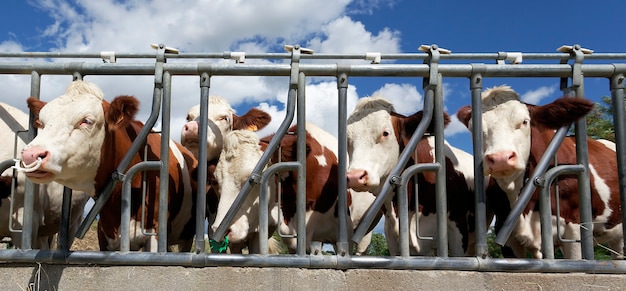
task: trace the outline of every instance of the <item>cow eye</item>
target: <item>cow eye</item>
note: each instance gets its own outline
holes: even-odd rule
[[[383,137],[386,137],[390,135],[390,132],[388,131],[384,131],[382,134]]]
[[[93,125],[94,121],[89,118],[86,118],[82,119],[79,125],[79,127],[87,127]]]
[[[528,119],[524,119],[520,125],[519,124],[518,128],[527,127],[529,124],[530,120]]]
[[[188,114],[186,118],[187,122],[190,122],[194,120],[190,114]]]

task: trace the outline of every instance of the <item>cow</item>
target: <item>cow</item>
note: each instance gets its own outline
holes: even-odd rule
[[[210,224],[214,221],[217,210],[219,192],[217,194],[218,185],[214,176],[215,168],[223,148],[223,136],[228,133],[234,130],[247,130],[253,132],[261,129],[268,125],[271,121],[271,117],[268,113],[256,108],[251,109],[245,114],[239,117],[226,99],[220,96],[209,96],[207,142],[206,140],[207,176],[207,183],[208,187],[206,204],[206,216]],[[189,109],[186,118],[187,122],[183,127],[181,131],[181,144],[190,150],[196,158],[199,158],[198,149],[199,151],[198,120],[200,113],[200,105],[195,105]],[[239,245],[232,243],[229,246],[231,253],[240,253],[243,248],[248,247],[245,244]],[[271,240],[272,246],[277,246],[274,240]],[[209,235],[212,235],[212,229],[208,228]],[[278,252],[278,247],[274,249]]]
[[[225,133],[223,137],[223,150],[215,167],[214,171],[219,197],[215,219],[211,221],[213,225],[212,230],[219,226],[245,183],[247,183],[251,173],[263,154],[258,136],[254,132],[246,130],[233,130]],[[242,253],[242,248],[247,247],[249,253],[260,253],[258,241],[259,195],[260,187],[257,183],[253,188],[232,223],[227,234],[231,253]],[[270,196],[268,229],[270,237],[278,224],[278,210],[275,197]],[[275,240],[270,239],[270,253],[279,253]]]
[[[31,247],[35,249],[49,249],[54,248],[54,238],[60,229],[62,204],[63,200],[63,187],[56,182],[39,186],[39,191],[35,193],[34,198]],[[10,237],[14,246],[22,248],[22,232],[10,231],[9,219],[12,215],[13,222],[12,229],[19,229],[23,228],[25,177],[24,173],[5,170],[0,179],[0,238]],[[0,161],[18,158],[15,153],[20,153],[25,144],[24,140],[26,135],[24,131],[28,129],[29,116],[19,109],[4,103],[0,102],[0,139],[5,141],[4,146],[0,148]],[[73,191],[72,198],[70,205],[71,211],[69,226],[70,235],[76,231],[81,222],[85,204],[89,198],[88,194],[78,191]],[[10,211],[10,204],[13,204],[13,212]],[[14,197],[10,197],[12,190],[14,191]],[[17,184],[13,190],[13,183]]]
[[[338,230],[337,210],[338,177],[337,142],[336,138],[312,123],[306,123],[306,130],[306,238],[307,252],[311,252],[311,242],[336,243]],[[232,131],[225,140],[225,150],[217,165],[216,177],[220,184],[221,194],[217,218],[213,225],[214,229],[218,227],[242,186],[247,180],[252,170],[271,141],[274,134],[260,139],[260,144],[255,142],[259,139],[250,133]],[[280,204],[274,195],[270,195],[270,227],[278,227],[281,234],[295,234],[297,230],[296,206],[297,184],[297,177],[294,171],[279,173],[281,197]],[[239,210],[228,231],[229,241],[238,241],[254,235],[258,228],[258,185]],[[297,161],[297,126],[292,126],[281,140],[280,146],[271,159],[271,164],[281,161]],[[370,193],[361,193],[361,198],[370,200],[354,202],[358,198],[348,198],[351,218],[348,223],[351,230],[354,221],[358,222],[374,199]],[[282,238],[291,253],[295,253],[297,246],[295,238]],[[356,254],[364,254],[372,234],[368,233],[366,244],[357,245]]]
[[[482,122],[484,175],[492,177],[506,193],[510,208],[514,205],[526,180],[533,172],[557,129],[570,124],[583,117],[593,109],[593,102],[580,98],[559,98],[548,104],[540,106],[520,102],[519,95],[509,86],[502,85],[485,90],[482,94]],[[614,252],[613,258],[623,257],[623,238],[615,145],[606,141],[601,142],[587,138],[594,239],[599,243],[607,243]],[[517,257],[525,257],[526,250],[535,258],[542,258],[538,200],[538,190],[536,190],[524,210],[507,243]],[[576,175],[561,175],[558,179],[560,210],[557,216],[553,196],[552,201],[552,221],[560,223],[561,237],[572,239],[580,239],[580,224],[578,196],[578,183]],[[575,137],[566,137],[556,153],[556,165],[577,165]],[[579,243],[561,243],[555,238],[555,245],[562,248],[565,258],[578,259],[582,257]],[[472,107],[466,106],[459,109],[457,116],[471,131],[472,125]],[[555,165],[555,161],[551,160],[550,168]]]
[[[409,116],[405,116],[396,112],[391,102],[381,95],[361,98],[347,120],[347,131],[349,162],[347,173],[348,187],[361,191],[369,191],[377,196],[382,189],[382,185],[398,162],[400,153],[404,150],[422,118],[423,112],[419,111]],[[449,254],[453,256],[472,256],[475,252],[474,193],[473,156],[444,142],[448,218],[447,222]],[[436,237],[435,172],[424,172],[417,175],[418,189],[413,189],[413,182],[408,183],[410,230],[410,255],[432,255],[436,250],[436,240],[420,239],[416,231],[416,223],[419,223],[420,236]],[[400,255],[399,244],[399,232],[396,199],[386,200],[383,208],[385,219],[385,234],[391,255]],[[420,139],[416,151],[411,157],[407,167],[416,163],[434,163],[434,136],[425,136]],[[415,209],[415,190],[419,193],[418,199],[419,209]],[[449,116],[444,114],[444,124],[449,123]],[[431,123],[426,131],[432,133],[433,129]]]
[[[139,109],[139,102],[134,96],[119,95],[110,102],[105,100],[102,90],[94,84],[77,79],[69,84],[64,94],[46,103],[31,97],[27,101],[28,107],[36,117],[35,125],[39,128],[38,135],[21,152],[23,168],[30,168],[25,175],[35,183],[47,183],[55,181],[77,191],[83,191],[97,199],[122,159],[129,149],[144,125],[134,117]],[[195,234],[195,180],[190,176],[197,166],[197,161],[191,153],[179,144],[170,140],[169,144],[168,185],[168,193],[159,193],[159,171],[146,171],[146,200],[142,203],[142,178],[139,174],[132,178],[130,250],[157,251],[157,239],[149,233],[158,233],[158,215],[160,211],[167,211],[167,246],[178,245],[180,251],[189,251]],[[121,202],[121,183],[117,183],[100,213],[98,224],[98,237],[100,249],[104,251],[118,250],[120,246]],[[129,167],[145,160],[161,160],[161,135],[151,132],[146,139],[144,148],[132,157]],[[168,209],[158,209],[160,194],[168,195]]]

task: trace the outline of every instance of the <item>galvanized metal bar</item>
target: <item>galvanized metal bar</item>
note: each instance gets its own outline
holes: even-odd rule
[[[337,249],[336,254],[343,257],[350,255],[352,250],[350,249],[349,238],[352,234],[354,228],[348,229],[348,224],[352,225],[348,211],[348,195],[346,174],[347,170],[347,135],[346,131],[347,121],[347,101],[348,77],[347,73],[343,71],[339,71],[337,78],[338,98],[338,154],[337,152],[338,164],[337,173],[338,177],[337,202],[338,212],[337,216],[338,224],[338,237],[336,245]]]
[[[404,170],[401,176],[397,192],[399,228],[399,241],[400,255],[405,258],[410,256],[409,243],[409,234],[410,218],[408,214],[409,213],[408,209],[409,205],[408,198],[408,185],[410,178],[420,173],[430,171],[437,172],[441,170],[440,164],[434,163],[423,163],[421,164],[415,164],[410,166]],[[416,215],[417,219],[416,223],[417,227],[417,235],[420,236],[419,229],[419,224],[420,216]],[[416,207],[416,212],[418,211]]]
[[[208,170],[207,161],[207,155],[206,150],[207,146],[206,142],[199,142],[198,147],[197,189],[193,189],[197,192],[196,203],[196,224],[195,231],[196,235],[195,244],[195,253],[201,253],[205,252],[205,239],[204,241],[205,230],[204,223],[206,215],[206,195]],[[210,76],[208,72],[201,72],[200,79],[200,113],[198,123],[198,137],[199,141],[206,141],[208,133],[208,116],[209,104]],[[213,221],[208,221],[208,226],[212,225]]]
[[[158,161],[143,161],[130,167],[123,179],[122,184],[121,213],[121,219],[119,231],[120,235],[120,252],[125,253],[130,252],[130,231],[131,209],[131,193],[132,181],[136,174],[142,171],[157,170],[162,169],[162,162]]]
[[[151,59],[155,57],[154,53],[103,52],[90,53],[90,52],[79,53],[69,52],[1,52],[0,58],[21,58],[25,59],[46,58],[55,58],[104,59],[105,53],[114,54],[115,59]],[[452,53],[448,55],[444,55],[441,59],[448,60],[490,60],[494,61],[513,53],[507,52],[498,52],[494,53]],[[220,53],[166,53],[165,56],[171,59],[232,59],[238,52],[227,52]],[[347,53],[338,54],[330,53],[317,53],[314,55],[305,55],[302,59],[313,59],[317,60],[332,59],[366,59],[366,53],[357,53],[353,54]],[[421,60],[425,59],[429,56],[424,53],[380,53],[381,60]],[[561,53],[529,53],[519,52],[524,60],[556,60],[569,57],[569,54]],[[250,59],[289,59],[291,54],[285,53],[245,53],[245,58]],[[597,53],[587,58],[595,60],[605,60],[626,59],[626,54],[622,53]]]
[[[168,240],[168,228],[169,196],[173,194],[169,192],[169,168],[170,134],[170,118],[171,96],[171,76],[168,71],[163,71],[163,87],[161,123],[161,140],[160,155],[162,166],[160,170],[159,182],[159,192],[158,233],[158,252],[167,252]]]
[[[443,165],[436,173],[436,196],[437,240],[438,244],[437,251],[437,257],[448,258],[448,218],[446,174],[447,170],[445,166],[446,162],[444,139],[444,119],[443,84],[441,74],[438,74],[438,85],[435,87],[434,118],[435,152],[435,160],[438,165]]]
[[[60,260],[54,253],[58,251],[42,250],[3,250],[0,254],[0,260],[27,263],[35,261],[42,263],[59,263],[90,266],[95,262],[100,262],[104,265],[182,266],[193,267],[196,261],[202,262],[204,266],[261,267],[267,268],[287,266],[293,268],[337,268],[338,261],[336,256],[319,256],[315,258],[311,256],[287,255],[254,256],[246,255],[204,254],[180,253],[170,253],[166,255],[141,252],[124,253],[120,252],[70,252],[66,258]],[[349,262],[350,269],[424,270],[453,270],[491,272],[567,273],[600,274],[626,274],[626,261],[620,260],[611,261],[577,260],[495,259],[479,259],[474,257],[436,258],[415,258],[405,259],[390,257],[354,256],[345,259]]]
[[[301,53],[300,49],[296,46],[293,51],[292,62],[293,69],[291,78],[292,82],[296,72],[298,77],[294,80],[297,82],[297,103],[296,101],[297,109],[297,160],[300,164],[300,168],[297,172],[296,216],[297,222],[297,234],[296,239],[297,243],[296,254],[301,255],[306,255],[306,251],[309,246],[306,244],[307,240],[306,219],[306,207],[307,201],[306,194],[306,108],[305,103],[306,79],[305,74],[299,71],[299,60]]]
[[[586,168],[582,165],[560,165],[554,167],[547,171],[543,177],[541,183],[537,186],[541,188],[539,196],[540,219],[541,223],[541,248],[543,255],[543,259],[554,259],[554,246],[552,224],[552,216],[560,213],[558,205],[556,211],[553,215],[550,199],[550,187],[553,182],[559,175],[570,174],[578,174],[579,180],[586,171]],[[560,222],[558,218],[556,222],[557,230],[557,235],[560,235]],[[556,201],[558,202],[558,196]]]
[[[87,75],[153,75],[155,71],[155,63],[72,63],[72,68],[68,71],[68,63],[53,63],[35,62],[31,63],[17,62],[0,62],[0,74],[29,74],[33,71],[49,75],[67,75],[77,71]],[[568,64],[525,64],[509,65],[485,64],[485,71],[482,77],[570,77],[572,73],[572,66]],[[341,64],[349,67],[350,76],[373,77],[428,77],[430,69],[427,64]],[[289,64],[213,64],[212,76],[289,76],[291,68]],[[611,64],[581,64],[581,70],[585,77],[604,77],[609,78],[617,73],[626,73],[621,71],[616,71],[616,67]],[[190,63],[165,63],[162,68],[172,75],[178,75],[197,76],[202,67],[206,67],[206,64]],[[336,77],[339,64],[300,64],[300,71],[311,76],[321,76]],[[445,77],[451,77],[470,78],[472,73],[472,64],[439,64],[438,71]]]
[[[489,256],[489,250],[487,242],[487,237],[486,198],[485,192],[483,162],[482,158],[483,154],[482,115],[482,101],[481,97],[483,85],[483,79],[482,74],[485,70],[484,64],[472,64],[473,69],[473,73],[470,79],[470,88],[472,100],[472,124],[471,133],[473,142],[474,178],[475,208],[475,228],[476,244],[475,248],[476,256],[482,258]]]
[[[36,193],[39,193],[39,185],[32,182],[28,179],[25,179],[25,188],[23,206],[24,212],[22,223],[22,249],[32,249],[33,229],[33,217],[32,215],[34,207],[34,201]],[[31,83],[30,96],[38,99],[40,98],[41,76],[38,72],[32,71],[31,74]],[[30,143],[35,137],[38,131],[33,126],[36,117],[30,112],[28,140]]]
[[[70,227],[69,222],[71,218],[72,191],[73,190],[67,187],[63,187],[63,199],[61,211],[61,215],[60,228],[58,236],[58,242],[57,247],[59,250],[68,251],[71,246],[74,237],[70,237]],[[83,211],[83,209],[74,209],[74,211]]]
[[[624,211],[626,208],[626,155],[625,151],[626,147],[626,132],[625,93],[624,74],[617,74],[610,79],[610,87],[611,91],[613,120],[615,136],[617,161],[618,161],[618,175],[620,195],[620,203],[622,211],[622,236],[626,242],[626,211]],[[626,255],[626,247],[625,246],[622,251]],[[626,67],[623,63],[619,65]]]
[[[557,130],[555,134],[535,168],[533,172],[522,189],[516,201],[498,234],[496,235],[495,242],[502,246],[505,244],[516,225],[519,218],[532,196],[536,187],[535,182],[538,178],[544,174],[557,151],[568,132],[570,126],[564,126]]]
[[[580,226],[582,254],[583,259],[594,259],[593,240],[593,218],[591,204],[591,189],[589,173],[585,171],[584,175],[580,175],[578,181],[578,194],[580,217]],[[584,78],[582,70],[582,65],[585,55],[582,48],[578,45],[574,45],[571,52],[574,62],[572,65],[572,80],[570,90],[574,93],[576,98],[584,98]],[[586,123],[586,118],[582,117],[575,122],[576,148],[577,163],[589,168],[588,155],[588,151]]]
[[[258,234],[260,255],[268,255],[269,251],[268,244],[268,239],[270,236],[268,228],[269,219],[268,215],[269,203],[269,186],[270,180],[277,172],[284,171],[298,171],[300,167],[300,162],[279,162],[268,167],[262,174],[260,183],[259,202],[259,227]]]
[[[443,134],[444,130],[443,111],[444,111],[443,98],[443,88],[442,77],[439,71],[439,65],[440,57],[446,50],[440,48],[436,45],[431,45],[428,49],[430,57],[423,62],[429,64],[430,70],[429,77],[423,79],[423,84],[425,95],[429,94],[433,94],[433,118],[435,142],[434,148],[435,156],[435,162],[441,165],[446,165],[445,159],[444,142]],[[448,244],[447,221],[448,215],[446,189],[446,171],[445,166],[436,171],[436,182],[435,186],[437,230],[437,257],[448,258]]]

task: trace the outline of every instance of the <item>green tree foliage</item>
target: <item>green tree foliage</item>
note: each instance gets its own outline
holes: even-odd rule
[[[385,236],[383,234],[379,233],[374,233],[372,236],[371,242],[369,246],[367,251],[367,255],[374,256],[389,256],[390,254]]]
[[[601,102],[597,103],[592,112],[589,113],[586,117],[587,129],[587,133],[591,138],[598,139],[606,139],[611,141],[615,141],[615,135],[613,123],[613,109],[611,97],[604,96],[601,98]]]

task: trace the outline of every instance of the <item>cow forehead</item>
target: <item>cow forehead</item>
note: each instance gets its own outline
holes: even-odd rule
[[[516,126],[516,124],[526,119],[530,119],[530,114],[528,109],[526,105],[516,100],[510,100],[497,105],[491,105],[485,109],[485,107],[482,115],[484,124],[482,125],[485,127],[492,127],[498,125],[502,126],[503,125],[509,124],[512,126]]]
[[[92,115],[93,117],[98,119],[103,118],[104,114],[102,104],[102,99],[97,96],[87,94],[69,95],[65,94],[47,103],[40,111],[39,118],[45,123],[51,119],[58,120],[64,117],[71,120],[75,118],[81,118],[87,115]]]
[[[362,134],[363,131],[370,131],[376,134],[378,133],[378,129],[386,127],[391,127],[391,115],[388,111],[384,110],[373,110],[371,111],[366,111],[356,112],[359,114],[354,114],[349,117],[347,124],[348,130],[348,135],[353,134]]]

